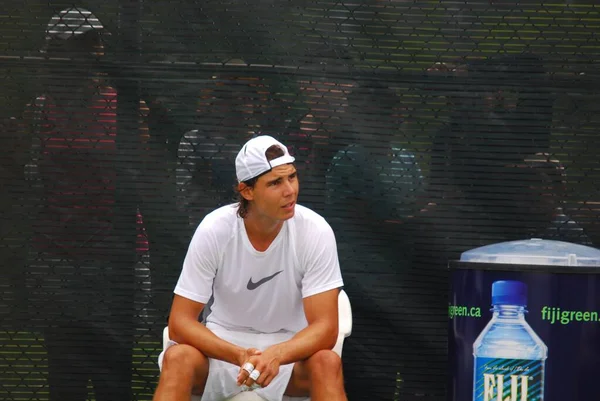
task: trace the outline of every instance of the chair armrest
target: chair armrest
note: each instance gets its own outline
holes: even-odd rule
[[[351,335],[353,322],[352,310],[350,301],[347,295],[344,290],[341,290],[338,297],[338,304],[339,332],[345,336],[343,337],[347,337]]]
[[[168,326],[164,326],[166,327],[163,330],[162,347],[163,351],[165,351],[167,347],[169,340],[169,331]]]
[[[341,358],[342,355],[343,343],[346,337],[350,336],[352,331],[352,322],[353,324],[352,311],[350,301],[347,295],[344,290],[341,290],[338,297],[338,336],[337,341],[333,349]]]

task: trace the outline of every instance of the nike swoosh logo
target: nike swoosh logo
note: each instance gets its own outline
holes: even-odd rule
[[[253,282],[251,277],[249,280],[247,284],[247,289],[250,290],[254,290],[263,284],[269,281],[275,277],[279,274],[283,272],[283,270],[281,270],[256,282]]]

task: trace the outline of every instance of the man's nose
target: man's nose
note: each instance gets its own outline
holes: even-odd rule
[[[293,194],[294,190],[293,184],[292,184],[289,180],[284,182],[284,195],[287,196]]]

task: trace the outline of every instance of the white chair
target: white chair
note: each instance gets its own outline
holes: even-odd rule
[[[338,307],[339,329],[337,342],[332,350],[338,354],[341,358],[344,339],[351,336],[353,319],[352,318],[352,311],[350,301],[344,290],[341,290],[338,297]],[[264,401],[264,399],[251,391],[247,391],[245,392],[241,392],[225,401]],[[168,325],[163,331],[163,350],[165,350],[169,341]],[[310,398],[294,398],[285,396],[283,401],[302,400],[310,400]],[[201,401],[201,396],[192,396],[191,401]]]

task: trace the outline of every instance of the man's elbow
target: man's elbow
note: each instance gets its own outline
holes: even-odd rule
[[[326,349],[331,350],[335,347],[336,343],[337,343],[338,335],[336,332],[335,335],[329,336],[328,341],[329,339]]]
[[[337,324],[333,325],[328,325],[324,335],[323,337],[324,349],[333,349],[335,346],[337,342],[338,336],[338,332],[339,332]]]
[[[172,317],[174,316],[170,315],[168,321],[168,332],[169,338],[170,340],[178,342],[176,339],[178,337],[177,328],[177,320]]]
[[[169,318],[168,322],[169,338],[173,341],[180,343],[185,343],[183,334],[184,328],[190,323],[186,321],[186,317],[181,316],[177,316],[172,314]]]

